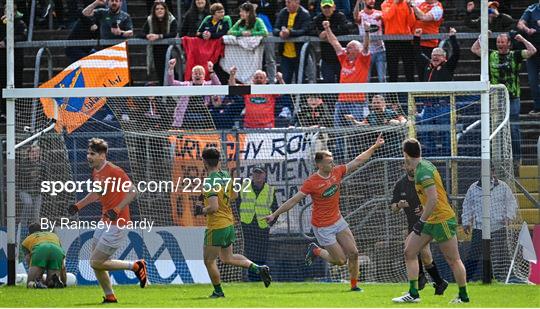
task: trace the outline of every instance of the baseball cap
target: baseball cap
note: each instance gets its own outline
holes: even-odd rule
[[[491,1],[489,2],[488,3],[488,8],[492,6],[494,6],[498,8],[499,8],[499,2],[497,1]]]
[[[334,1],[332,0],[321,0],[321,7],[328,6],[334,6]]]
[[[261,164],[262,165],[256,165],[253,169],[252,171],[255,173],[266,173],[266,169],[265,166]]]

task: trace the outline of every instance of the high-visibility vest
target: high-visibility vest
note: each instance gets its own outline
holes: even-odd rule
[[[240,220],[242,223],[249,224],[252,222],[254,216],[256,215],[259,228],[263,229],[269,227],[264,217],[269,215],[272,213],[271,209],[274,193],[274,188],[265,183],[261,191],[258,196],[254,192],[250,183],[246,189],[241,191],[241,202],[239,210],[240,216]]]

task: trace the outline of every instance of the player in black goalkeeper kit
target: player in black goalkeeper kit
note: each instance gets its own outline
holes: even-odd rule
[[[414,176],[406,174],[394,185],[393,191],[393,195],[391,203],[391,209],[396,212],[403,210],[407,218],[408,230],[408,234],[412,233],[414,224],[419,220],[423,210],[415,188]],[[441,278],[434,261],[433,260],[429,243],[422,250],[418,257],[419,270],[418,285],[418,290],[422,290],[427,282],[427,279],[424,272],[423,265],[435,283],[433,285],[435,289],[435,295],[443,295],[448,285],[447,281]]]

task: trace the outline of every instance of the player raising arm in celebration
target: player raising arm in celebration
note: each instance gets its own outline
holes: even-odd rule
[[[103,303],[116,303],[117,299],[113,291],[108,271],[121,270],[132,270],[140,281],[141,288],[145,287],[147,283],[146,263],[144,260],[132,261],[112,260],[111,256],[124,244],[126,238],[125,229],[119,228],[118,225],[127,224],[130,220],[129,205],[135,198],[137,193],[127,174],[119,167],[107,161],[108,143],[102,139],[93,138],[88,141],[87,159],[92,171],[92,178],[94,182],[101,184],[102,193],[94,192],[89,193],[86,197],[68,208],[69,215],[74,215],[81,209],[91,203],[99,201],[102,206],[102,221],[112,223],[110,229],[104,228],[95,230],[93,236],[94,241],[90,261],[91,266],[99,283],[105,294]],[[117,188],[123,188],[126,182],[131,183],[131,187],[125,191]]]
[[[272,222],[277,216],[290,210],[309,194],[313,200],[311,225],[317,240],[324,249],[312,242],[308,247],[306,255],[306,264],[310,265],[315,257],[319,256],[331,264],[340,265],[348,264],[350,274],[352,291],[363,291],[357,285],[359,271],[358,256],[358,251],[354,237],[347,223],[341,215],[339,207],[340,191],[341,182],[344,176],[353,172],[370,158],[376,150],[384,144],[384,140],[381,134],[370,148],[359,155],[353,160],[345,165],[334,166],[332,153],[327,151],[318,151],[315,156],[315,163],[318,170],[306,179],[299,192],[283,204],[273,213],[265,218],[268,222]]]
[[[459,296],[451,302],[456,303],[469,302],[466,286],[466,271],[459,254],[456,233],[457,222],[455,214],[447,199],[447,194],[444,188],[441,177],[434,165],[421,157],[421,144],[415,139],[410,138],[403,142],[404,164],[408,173],[414,172],[415,185],[418,196],[423,207],[423,211],[419,219],[415,224],[405,242],[405,249],[404,254],[408,278],[410,285],[409,292],[392,300],[397,303],[414,302],[420,302],[418,286],[419,267],[417,257],[421,250],[433,240],[437,242],[442,253],[453,272],[454,277],[459,287]]]
[[[225,297],[221,286],[220,277],[220,273],[216,261],[218,255],[223,263],[240,267],[246,268],[251,272],[259,274],[265,286],[268,287],[271,283],[271,279],[269,267],[265,265],[260,266],[254,263],[242,255],[233,253],[233,245],[236,239],[234,225],[234,219],[231,206],[231,203],[237,192],[233,192],[233,187],[230,183],[231,177],[229,173],[219,168],[220,156],[220,151],[213,147],[208,147],[203,150],[202,155],[204,166],[207,172],[207,179],[203,182],[210,184],[211,188],[204,189],[204,207],[198,206],[195,213],[197,215],[207,215],[207,227],[205,234],[203,251],[204,261],[205,265],[214,288],[210,298],[216,298]]]

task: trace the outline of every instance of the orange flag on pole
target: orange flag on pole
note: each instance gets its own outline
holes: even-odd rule
[[[114,46],[107,48],[76,61],[50,80],[41,85],[40,88],[65,88],[122,87],[129,83],[130,79],[127,51],[127,43],[123,42]],[[68,98],[40,98],[45,115],[49,118],[54,118],[54,103],[59,106],[58,118],[55,129],[60,132],[65,128],[67,133],[71,133],[82,125],[100,109],[106,103],[107,97],[95,97],[75,98],[72,97]]]

